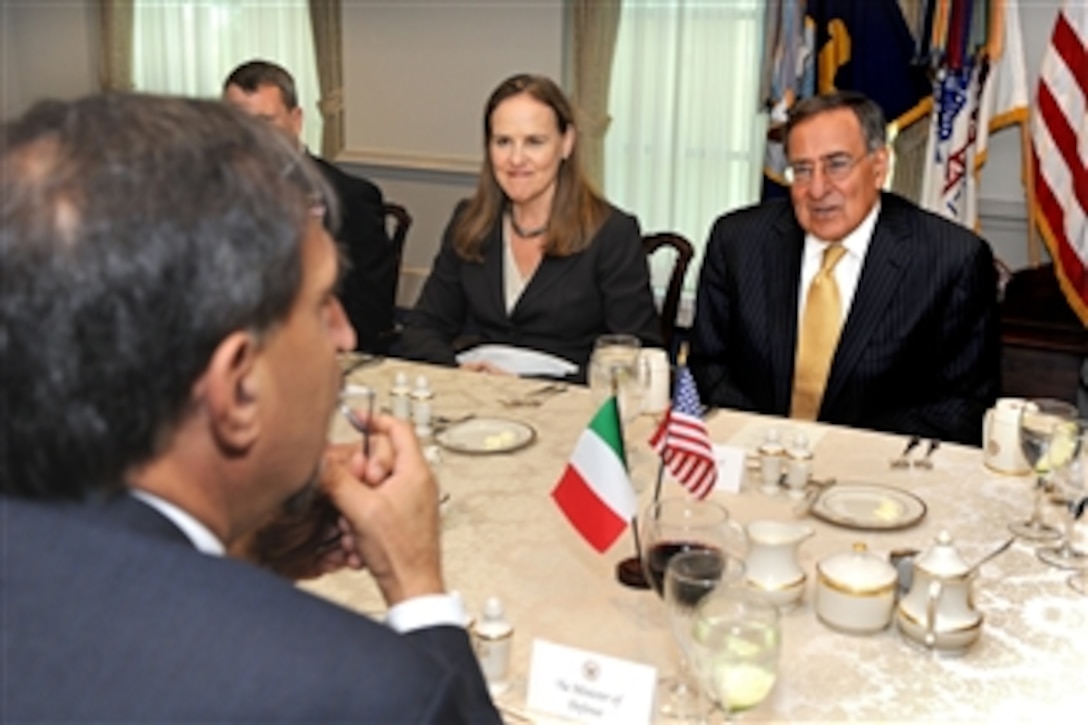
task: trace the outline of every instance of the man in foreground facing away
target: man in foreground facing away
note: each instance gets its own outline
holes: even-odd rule
[[[370,452],[327,449],[326,432],[341,382],[336,354],[354,347],[355,336],[334,293],[339,272],[335,245],[322,225],[331,194],[320,174],[282,135],[223,103],[125,94],[40,104],[6,126],[0,139],[0,400],[0,563],[0,718],[13,721],[186,722],[499,722],[467,637],[460,605],[445,592],[440,565],[436,485],[407,426],[383,416],[373,419]],[[317,484],[338,513],[319,534],[333,549],[305,545],[294,557],[314,573],[345,563],[368,566],[390,608],[384,625],[304,593],[274,573],[222,555],[269,522],[311,510]]]

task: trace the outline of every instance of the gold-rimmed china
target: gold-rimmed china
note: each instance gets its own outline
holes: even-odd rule
[[[876,484],[842,482],[821,492],[810,510],[812,515],[828,523],[859,530],[893,530],[905,528],[915,524],[925,516],[927,509],[926,504],[914,494],[898,488]]]
[[[511,452],[526,447],[535,440],[536,430],[528,424],[517,420],[494,417],[474,417],[446,427],[436,434],[435,439],[442,447],[455,452],[470,454],[493,454]]]

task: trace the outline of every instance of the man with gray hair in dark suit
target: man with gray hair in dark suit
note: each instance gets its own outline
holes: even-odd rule
[[[705,404],[979,445],[984,411],[997,399],[999,373],[996,275],[990,246],[972,232],[882,190],[889,168],[884,115],[877,104],[859,93],[837,92],[800,101],[792,110],[786,126],[787,179],[791,182],[789,202],[774,200],[721,216],[712,227],[700,276],[689,361]]]
[[[119,94],[39,104],[0,131],[0,398],[5,404],[0,420],[0,717],[10,722],[499,722],[463,624],[463,606],[443,587],[437,487],[409,425],[380,414],[369,421],[369,445],[329,448],[325,435],[343,383],[337,353],[354,347],[355,335],[335,295],[340,259],[323,222],[327,210],[335,216],[335,197],[311,162],[270,127],[216,101]],[[223,554],[288,520],[297,545],[275,557],[300,576],[346,565],[367,566],[389,608],[383,624],[307,594],[278,574]]]

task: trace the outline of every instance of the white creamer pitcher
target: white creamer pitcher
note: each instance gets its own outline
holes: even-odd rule
[[[801,543],[814,534],[813,528],[801,523],[766,520],[755,520],[745,526],[748,546],[748,553],[745,561],[748,584],[776,606],[784,607],[796,603],[803,594],[807,577],[798,560],[798,549]]]
[[[671,370],[667,352],[660,348],[643,348],[639,354],[639,381],[642,388],[642,413],[659,414],[666,410],[670,401]]]
[[[984,416],[983,445],[983,459],[987,467],[1000,473],[1012,475],[1021,475],[1028,474],[1031,468],[1024,456],[1020,445],[1019,426],[1020,415],[1027,401],[1020,398],[1000,398],[994,407],[988,410]]]

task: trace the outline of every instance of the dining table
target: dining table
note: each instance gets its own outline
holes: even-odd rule
[[[1031,513],[1034,480],[1028,475],[1004,475],[985,467],[981,449],[943,442],[930,453],[931,467],[891,465],[903,452],[908,436],[715,408],[704,416],[713,443],[742,449],[748,458],[739,491],[714,490],[709,497],[723,505],[738,525],[757,520],[802,521],[814,531],[796,552],[808,579],[800,602],[780,614],[782,641],[776,685],[764,701],[742,714],[744,720],[1065,722],[1088,714],[1088,599],[1067,585],[1068,572],[1046,565],[1035,556],[1036,544],[1021,540],[979,568],[973,584],[973,602],[984,618],[978,642],[956,656],[931,651],[902,635],[895,623],[873,634],[852,634],[828,627],[815,614],[817,563],[861,544],[880,557],[905,549],[925,551],[946,531],[966,562],[977,561],[1009,537],[1008,524]],[[428,401],[436,432],[451,420],[514,420],[530,437],[513,445],[443,446],[426,439],[442,494],[442,561],[447,588],[459,592],[469,614],[478,617],[488,597],[499,597],[513,628],[510,689],[494,699],[509,723],[564,722],[559,716],[532,710],[526,702],[533,642],[542,640],[657,668],[662,673],[676,669],[679,654],[662,602],[651,590],[630,588],[617,581],[617,564],[636,553],[636,539],[630,529],[602,555],[582,540],[551,497],[578,439],[602,402],[588,387],[568,384],[542,391],[542,380],[488,374],[387,358],[351,370],[348,382],[376,390],[378,406],[388,407],[393,380],[402,372],[414,384],[422,375],[433,395]],[[921,500],[924,514],[909,525],[891,529],[846,525],[796,511],[797,502],[784,491],[769,492],[761,484],[756,450],[771,427],[786,439],[801,433],[810,442],[812,478],[890,487]],[[661,412],[631,416],[623,430],[630,478],[642,510],[654,497],[688,496],[688,491],[666,473],[658,488],[659,459],[648,444]],[[342,570],[298,586],[367,616],[381,617],[385,605],[366,570]],[[358,440],[359,434],[337,416],[329,427],[332,441]],[[1045,515],[1058,518],[1058,506],[1047,507]],[[916,461],[926,454],[925,444],[912,454]]]

